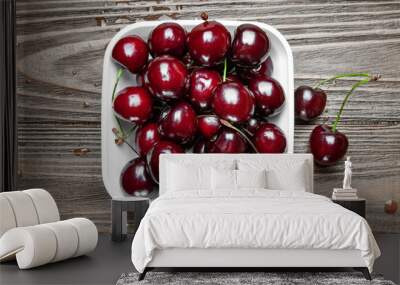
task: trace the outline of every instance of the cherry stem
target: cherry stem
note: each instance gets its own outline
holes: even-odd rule
[[[226,80],[227,74],[227,67],[228,63],[227,62],[227,58],[224,59],[224,63],[223,78],[223,82],[227,81]]]
[[[112,102],[114,101],[115,95],[116,90],[121,77],[122,77],[122,76],[124,72],[124,68],[120,68],[119,70],[118,68],[116,80],[114,84],[112,95]]]
[[[250,139],[238,128],[234,126],[234,125],[227,121],[223,119],[220,119],[221,124],[238,132],[250,145],[257,154],[258,152],[258,150],[257,149]]]
[[[325,84],[335,81],[335,80],[340,78],[355,77],[370,77],[370,74],[366,73],[342,73],[344,74],[339,74],[335,76],[321,81],[314,86],[314,89],[316,89]]]
[[[340,121],[344,108],[350,97],[357,88],[370,82],[371,81],[377,81],[380,77],[380,75],[368,75],[368,78],[363,79],[354,84],[348,92],[343,100],[340,108],[338,114],[337,112],[336,118],[332,126],[332,131],[334,134],[337,130],[337,127]]]

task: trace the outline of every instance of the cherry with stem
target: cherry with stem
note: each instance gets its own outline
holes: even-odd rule
[[[236,131],[246,140],[256,153],[258,153],[258,151],[254,144],[253,143],[244,132],[239,128],[233,125],[233,124],[226,120],[220,118],[220,123],[226,127],[227,127]],[[225,82],[226,82],[227,75],[228,63],[227,58],[225,58],[224,63],[223,77],[222,81]]]
[[[120,144],[124,143],[128,145],[131,150],[140,157],[139,153],[138,153],[132,145],[126,141],[126,137],[127,139],[137,127],[137,126],[132,127],[127,133],[123,128],[119,118],[118,117],[114,115],[114,117],[118,125],[117,129],[113,128],[113,133],[117,136],[116,143]],[[114,102],[116,90],[119,83],[120,79],[124,73],[125,69],[123,68],[119,68],[117,72],[116,80],[114,84],[111,101]]]

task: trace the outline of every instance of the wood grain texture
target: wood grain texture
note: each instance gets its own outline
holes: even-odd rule
[[[348,135],[350,146],[348,154],[352,156],[354,171],[354,185],[367,200],[367,218],[374,230],[384,232],[400,232],[400,214],[389,216],[383,212],[384,200],[400,198],[400,1],[313,1],[297,0],[289,1],[243,0],[177,1],[83,0],[17,0],[18,60],[18,78],[19,188],[42,187],[47,189],[54,195],[63,217],[85,216],[95,221],[101,231],[110,231],[110,201],[102,183],[100,149],[100,110],[102,59],[105,47],[114,34],[127,24],[147,20],[155,20],[167,17],[175,19],[191,19],[199,17],[200,12],[207,10],[211,18],[259,21],[273,25],[281,31],[288,40],[293,50],[295,63],[295,86],[315,83],[319,80],[340,72],[363,71],[382,74],[382,80],[360,88],[349,103],[339,128]],[[329,196],[333,188],[341,184],[343,167],[340,163],[332,167],[316,167],[315,180],[315,192]],[[338,109],[345,92],[354,80],[341,80],[328,88],[328,113],[314,124],[331,120]],[[295,129],[295,152],[308,152],[308,136],[314,125],[297,122]],[[86,147],[90,151],[78,156],[74,150]]]

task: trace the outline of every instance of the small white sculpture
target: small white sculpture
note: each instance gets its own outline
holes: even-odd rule
[[[343,181],[343,189],[352,189],[351,185],[352,175],[352,163],[350,160],[350,158],[352,157],[348,156],[346,161],[345,162],[344,180]]]

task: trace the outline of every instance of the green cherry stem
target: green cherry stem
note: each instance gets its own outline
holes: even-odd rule
[[[238,132],[250,145],[257,154],[258,152],[258,151],[254,144],[252,142],[248,137],[248,136],[243,133],[240,129],[236,127],[232,124],[226,120],[222,119],[220,119],[221,124]]]
[[[337,127],[340,121],[344,108],[350,97],[357,88],[370,82],[371,81],[377,81],[380,77],[380,75],[368,75],[368,78],[363,79],[354,84],[348,92],[345,97],[336,116],[336,118],[332,126],[332,132],[335,133],[337,129]]]
[[[224,59],[224,63],[223,78],[223,82],[227,81],[226,80],[227,74],[227,68],[228,64],[227,62],[227,58]]]
[[[314,89],[316,89],[325,84],[335,81],[336,79],[352,77],[370,77],[370,74],[366,73],[341,73],[343,74],[339,74],[327,79],[321,81],[314,86]]]
[[[121,77],[122,77],[123,74],[125,69],[123,68],[119,68],[117,72],[117,75],[116,80],[114,84],[112,95],[112,102],[113,102],[115,97],[115,93]]]

